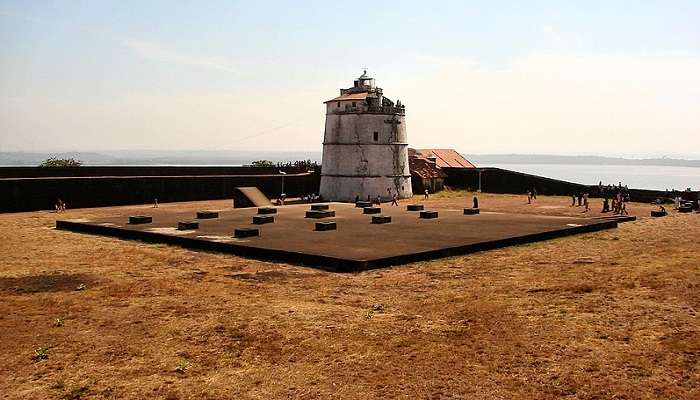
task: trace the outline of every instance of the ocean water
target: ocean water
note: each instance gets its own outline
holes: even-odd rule
[[[684,190],[688,188],[695,190],[700,190],[700,168],[667,166],[613,165],[582,165],[560,164],[504,164],[479,164],[478,167],[496,167],[536,175],[572,182],[590,185],[597,185],[601,180],[604,185],[621,183],[629,188],[663,190]]]

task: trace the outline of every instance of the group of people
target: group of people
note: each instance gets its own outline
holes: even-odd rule
[[[584,208],[584,212],[588,212],[590,210],[589,195],[588,193],[578,192],[579,193],[572,194],[572,202],[570,206],[572,207],[577,206],[575,207],[583,206]]]
[[[612,197],[611,203],[606,196],[604,200],[602,212],[605,213],[612,211],[614,213],[612,214],[628,215],[626,203],[630,200],[629,194],[624,194],[621,190]]]

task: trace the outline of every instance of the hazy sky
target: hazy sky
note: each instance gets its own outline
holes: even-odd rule
[[[409,142],[414,147],[451,147],[467,153],[534,153],[632,155],[700,154],[700,1],[485,1],[481,2],[373,1],[332,2],[220,1],[0,1],[0,151],[93,150],[114,149],[321,150],[325,114],[322,102],[336,96],[340,87],[349,87],[365,65],[388,97],[406,104]]]

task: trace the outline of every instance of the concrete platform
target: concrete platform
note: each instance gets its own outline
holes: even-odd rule
[[[362,208],[356,208],[354,204],[332,203],[331,208],[337,211],[333,221],[337,223],[337,230],[321,232],[315,230],[316,219],[304,218],[309,205],[303,204],[278,207],[274,224],[252,225],[252,217],[258,213],[258,208],[244,208],[220,210],[218,219],[200,220],[198,231],[177,231],[178,221],[188,221],[196,216],[196,209],[189,212],[170,212],[161,208],[149,210],[153,223],[133,225],[128,224],[129,215],[120,215],[121,210],[115,209],[114,217],[91,220],[57,220],[56,227],[60,229],[177,245],[200,249],[226,252],[249,257],[316,266],[326,270],[341,271],[355,271],[462,254],[617,227],[617,220],[481,212],[479,215],[463,216],[463,209],[433,208],[441,216],[436,219],[420,219],[418,213],[406,211],[404,207],[386,207],[382,213],[391,217],[390,224],[371,224],[372,215],[365,215]],[[234,238],[233,233],[236,228],[259,228],[259,237]]]

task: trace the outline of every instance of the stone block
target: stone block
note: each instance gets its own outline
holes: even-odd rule
[[[420,214],[420,218],[423,219],[434,219],[438,218],[438,212],[436,211],[421,211]]]
[[[407,207],[407,211],[423,211],[424,209],[424,205],[420,204],[408,204]]]
[[[379,215],[377,216],[372,216],[372,224],[382,224],[391,223],[391,216],[385,215]]]
[[[234,231],[234,236],[235,238],[239,238],[254,237],[259,236],[259,229],[255,228],[236,228]]]
[[[150,216],[138,215],[136,216],[129,216],[129,224],[143,224],[152,223],[152,217]]]
[[[667,215],[668,214],[664,211],[656,210],[652,210],[651,213],[651,217],[662,217]]]
[[[363,209],[363,214],[380,214],[381,212],[381,208],[379,207],[366,207],[364,208]]]
[[[688,213],[692,212],[692,207],[690,206],[681,206],[680,208],[679,206],[678,212],[683,213]]]
[[[359,201],[355,203],[355,207],[357,208],[361,208],[370,207],[374,204],[370,201]]]
[[[322,211],[330,209],[328,204],[313,204],[310,206],[311,210]]]
[[[478,208],[464,208],[463,212],[465,216],[466,215],[475,215],[480,213],[480,209]]]
[[[218,218],[220,214],[216,211],[197,211],[196,216],[197,219],[209,219]]]
[[[334,217],[335,215],[335,211],[323,210],[309,210],[311,211],[306,211],[306,218],[323,218]]]
[[[318,231],[323,231],[336,230],[337,228],[336,222],[332,221],[327,221],[329,222],[316,222],[315,225],[315,230]]]
[[[273,223],[275,218],[271,215],[256,215],[258,216],[253,216],[253,224],[262,224]]]
[[[177,229],[180,230],[191,230],[198,229],[199,227],[199,222],[195,221],[181,221],[183,222],[178,222],[178,226]]]
[[[273,207],[262,207],[258,208],[258,214],[264,215],[275,214],[277,213],[277,208]]]

